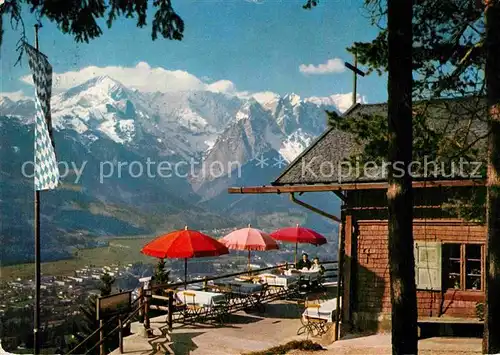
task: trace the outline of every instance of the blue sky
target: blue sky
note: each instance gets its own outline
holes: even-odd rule
[[[310,11],[302,10],[303,0],[259,0],[259,4],[247,0],[173,0],[174,7],[186,23],[185,37],[182,42],[159,39],[153,42],[150,36],[150,28],[136,29],[134,20],[126,19],[117,21],[109,31],[103,24],[104,35],[89,43],[75,43],[72,37],[60,33],[54,25],[44,20],[40,35],[40,48],[49,58],[56,73],[80,70],[89,66],[106,67],[111,66],[134,67],[140,62],[147,62],[151,68],[160,67],[170,70],[182,70],[210,83],[221,80],[230,80],[239,91],[257,92],[270,91],[282,94],[293,92],[303,96],[322,96],[352,92],[352,72],[339,70],[321,75],[305,74],[299,70],[301,65],[319,65],[331,59],[353,60],[345,48],[355,41],[369,41],[376,35],[376,29],[372,27],[366,13],[362,8],[362,0],[323,0],[318,7]],[[13,67],[18,55],[14,50],[20,34],[7,28],[1,52],[2,69],[1,92],[11,92],[21,90],[30,95],[31,88],[19,78],[28,73],[27,63]],[[370,102],[384,101],[386,97],[386,80],[374,74],[360,79],[358,84],[359,92]],[[33,40],[33,29],[34,19],[28,14],[25,20],[29,40]]]

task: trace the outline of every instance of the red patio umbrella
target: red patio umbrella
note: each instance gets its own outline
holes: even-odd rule
[[[217,256],[223,255],[229,253],[228,248],[216,240],[198,231],[190,230],[186,226],[184,230],[175,231],[158,237],[144,246],[141,251],[143,254],[159,258],[183,258],[185,261],[185,284],[187,280],[187,259],[191,258]]]
[[[301,227],[298,224],[294,227],[289,227],[280,229],[270,234],[270,236],[276,240],[287,242],[295,243],[295,263],[297,263],[297,253],[298,243],[305,243],[312,244],[318,246],[327,243],[326,238],[312,229]]]
[[[266,233],[258,229],[252,228],[249,224],[248,227],[233,231],[221,239],[220,242],[230,249],[237,250],[248,250],[248,271],[250,271],[250,254],[252,250],[264,251],[265,250],[274,250],[279,249],[279,247],[275,240]]]

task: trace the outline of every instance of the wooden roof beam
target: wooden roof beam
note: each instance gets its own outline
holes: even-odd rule
[[[303,201],[299,200],[295,197],[294,193],[290,193],[290,200],[295,203],[305,208],[309,209],[309,210],[322,216],[330,219],[338,223],[342,223],[340,218],[336,216],[326,212]]]
[[[371,183],[357,183],[335,184],[294,185],[271,186],[231,187],[227,189],[229,194],[276,194],[298,192],[315,192],[338,191],[387,189],[388,185],[387,182],[373,182]],[[464,187],[485,186],[485,180],[469,180],[446,180],[424,181],[413,181],[413,188],[424,188],[447,187]]]

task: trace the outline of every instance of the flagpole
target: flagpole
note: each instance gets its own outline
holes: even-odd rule
[[[35,247],[35,297],[34,320],[34,355],[40,355],[40,339],[39,335],[40,317],[40,279],[41,275],[40,254],[40,192],[35,187],[34,200],[34,209]],[[39,50],[38,34],[39,24],[34,24],[35,32],[35,48]]]

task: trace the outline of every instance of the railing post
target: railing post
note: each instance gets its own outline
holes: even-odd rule
[[[104,338],[104,330],[103,328],[104,322],[102,319],[99,321],[100,331],[100,355],[105,355]]]
[[[144,305],[144,287],[142,284],[138,291],[139,305],[139,311],[140,323],[144,324],[144,313],[143,309]]]
[[[121,316],[119,316],[119,348],[120,354],[122,354],[124,353],[123,346],[123,326]]]
[[[145,291],[144,300],[144,326],[146,330],[146,337],[148,337],[149,333],[150,326],[149,311],[149,296],[148,294],[150,290],[149,289]]]
[[[168,316],[167,320],[169,329],[171,332],[173,325],[173,315],[174,309],[173,311],[174,305],[174,292],[173,290],[169,290],[168,293]]]

